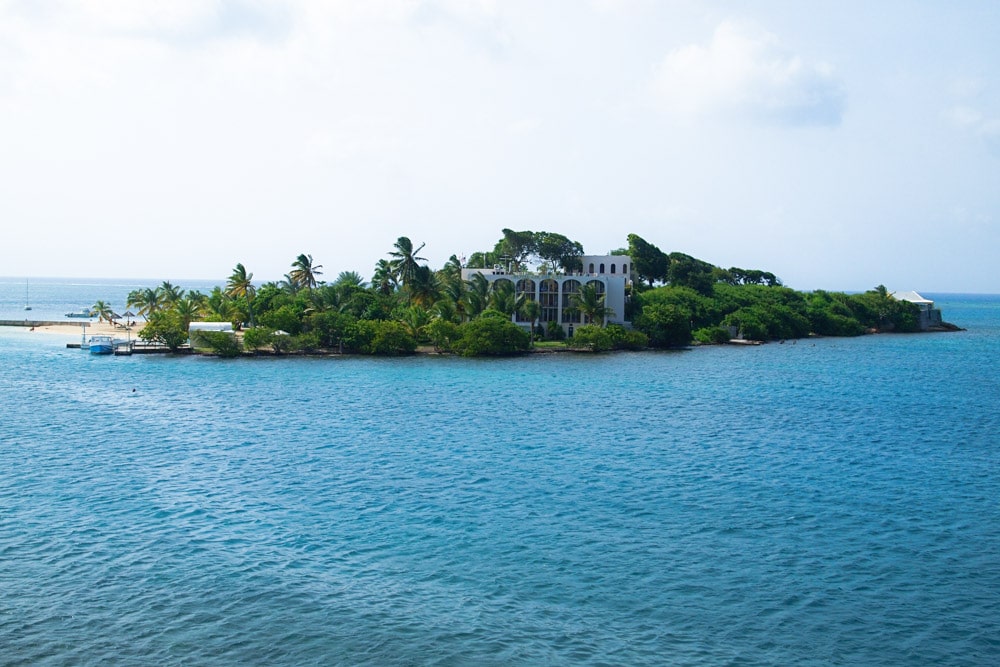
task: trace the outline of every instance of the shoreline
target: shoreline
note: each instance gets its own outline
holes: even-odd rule
[[[126,336],[130,333],[133,337],[145,326],[145,322],[136,322],[127,329],[120,325],[116,325],[106,322],[99,322],[87,320],[77,321],[59,321],[26,319],[22,321],[14,320],[0,320],[0,327],[50,334],[71,335],[81,336],[83,325],[86,324],[86,335],[103,334]]]

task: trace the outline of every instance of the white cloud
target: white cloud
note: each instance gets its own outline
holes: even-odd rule
[[[761,122],[795,125],[838,125],[845,107],[845,93],[831,66],[825,63],[809,63],[784,48],[773,34],[743,24],[727,21],[717,27],[708,46],[692,44],[670,52],[659,66],[655,75],[654,90],[662,106],[670,112],[688,119],[716,116],[727,117],[742,117]]]

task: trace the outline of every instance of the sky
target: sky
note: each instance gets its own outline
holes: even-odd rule
[[[282,279],[299,253],[311,254],[327,281],[348,270],[368,278],[399,236],[409,236],[432,267],[492,247],[506,229],[559,232],[598,255],[626,245],[631,232],[669,252],[679,251],[718,265],[768,270],[796,289],[865,290],[879,284],[898,290],[1000,293],[1000,38],[1000,4],[994,0],[923,1],[521,0],[256,1],[252,0],[0,0],[0,275],[169,279],[225,279],[240,262],[261,282]]]

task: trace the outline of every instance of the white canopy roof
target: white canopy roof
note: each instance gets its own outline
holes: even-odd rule
[[[911,290],[909,291],[891,292],[891,295],[898,300],[903,300],[919,304],[929,304],[933,305],[934,301],[926,299],[916,292]]]

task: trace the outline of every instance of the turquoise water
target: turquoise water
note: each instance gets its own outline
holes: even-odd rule
[[[996,664],[1000,659],[1000,297],[936,295],[947,319],[969,330],[951,334],[879,336],[667,353],[551,355],[495,362],[444,358],[219,360],[187,357],[94,357],[64,347],[64,338],[10,328],[0,335],[0,663],[53,665],[116,664],[632,664]]]

